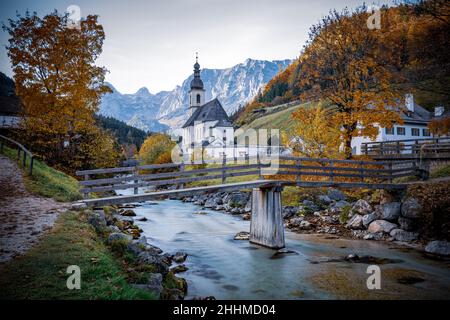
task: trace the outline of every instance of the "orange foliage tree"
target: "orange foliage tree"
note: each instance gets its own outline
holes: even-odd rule
[[[389,64],[396,64],[395,48],[384,46],[382,40],[383,30],[372,30],[367,27],[367,20],[369,16],[365,8],[361,7],[353,14],[345,10],[341,13],[333,11],[318,24],[313,26],[310,31],[310,38],[300,59],[301,74],[300,83],[306,89],[301,96],[306,99],[317,98],[326,99],[336,106],[333,117],[335,122],[341,125],[341,140],[343,144],[343,150],[346,158],[350,158],[352,153],[351,146],[352,137],[361,136],[375,137],[378,132],[378,125],[385,127],[391,127],[393,122],[402,122],[397,109],[399,94],[391,84],[394,74]]]
[[[315,158],[339,158],[339,142],[340,134],[339,129],[333,119],[333,111],[329,109],[325,109],[320,105],[316,108],[309,108],[305,109],[301,108],[292,113],[292,118],[295,124],[293,129],[288,136],[288,144],[293,148],[294,152],[306,157]]]
[[[170,137],[163,134],[157,133],[149,136],[144,142],[139,151],[139,157],[143,164],[155,164],[168,163],[172,162],[171,159],[171,154],[172,150],[175,146],[175,142],[171,141]]]
[[[18,15],[15,20],[11,19],[2,28],[9,33],[10,38],[7,47],[8,55],[11,61],[16,85],[16,93],[20,98],[24,106],[21,135],[23,140],[32,150],[50,164],[67,167],[71,170],[95,165],[97,157],[102,165],[112,165],[117,158],[116,146],[109,135],[95,126],[94,114],[98,109],[100,96],[110,90],[103,84],[106,69],[95,65],[95,61],[101,53],[105,34],[95,15],[90,15],[80,21],[79,28],[69,28],[68,14],[62,15],[56,11],[41,18],[35,13],[31,14],[27,12],[24,16]]]

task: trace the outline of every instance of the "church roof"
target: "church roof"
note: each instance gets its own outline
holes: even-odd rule
[[[185,128],[193,125],[197,122],[218,121],[215,125],[215,127],[219,126],[220,127],[232,127],[231,121],[217,98],[216,98],[197,108],[191,116],[183,126]]]

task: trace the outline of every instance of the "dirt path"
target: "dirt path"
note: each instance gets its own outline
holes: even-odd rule
[[[51,228],[60,212],[65,211],[70,205],[56,202],[52,199],[39,197],[32,195],[26,191],[21,172],[16,163],[4,156],[0,154],[0,263],[6,262],[12,259],[16,256],[24,253],[32,247],[38,240],[43,233]]]

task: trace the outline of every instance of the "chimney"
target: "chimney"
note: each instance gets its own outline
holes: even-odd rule
[[[405,95],[405,105],[408,111],[413,112],[414,112],[414,99],[413,94],[410,93]]]
[[[434,108],[434,116],[436,117],[438,117],[442,116],[445,110],[443,106],[438,106]]]

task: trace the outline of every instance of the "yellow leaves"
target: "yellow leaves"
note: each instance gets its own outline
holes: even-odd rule
[[[171,153],[172,149],[176,144],[171,140],[169,136],[163,134],[157,133],[149,136],[144,142],[141,147],[139,151],[139,157],[144,164],[152,164],[171,163]]]
[[[339,130],[336,122],[332,110],[323,108],[320,104],[315,108],[300,108],[292,114],[292,118],[295,122],[295,126],[293,132],[290,133],[288,137],[283,139],[282,141],[290,145],[296,152],[308,157],[320,158],[327,157],[338,157],[339,151]]]
[[[56,11],[41,18],[35,14],[17,17],[17,21],[9,20],[9,26],[3,27],[10,37],[7,49],[13,68],[17,94],[23,105],[23,140],[32,147],[33,153],[37,154],[51,165],[60,165],[66,171],[72,171],[77,168],[83,167],[111,165],[117,159],[114,139],[106,133],[96,127],[93,116],[97,109],[101,95],[109,90],[103,83],[106,70],[95,65],[95,61],[100,53],[105,35],[102,27],[97,21],[97,16],[88,16],[81,21],[81,30],[67,28],[67,15],[59,15]],[[64,141],[69,141],[69,147],[64,147]]]

